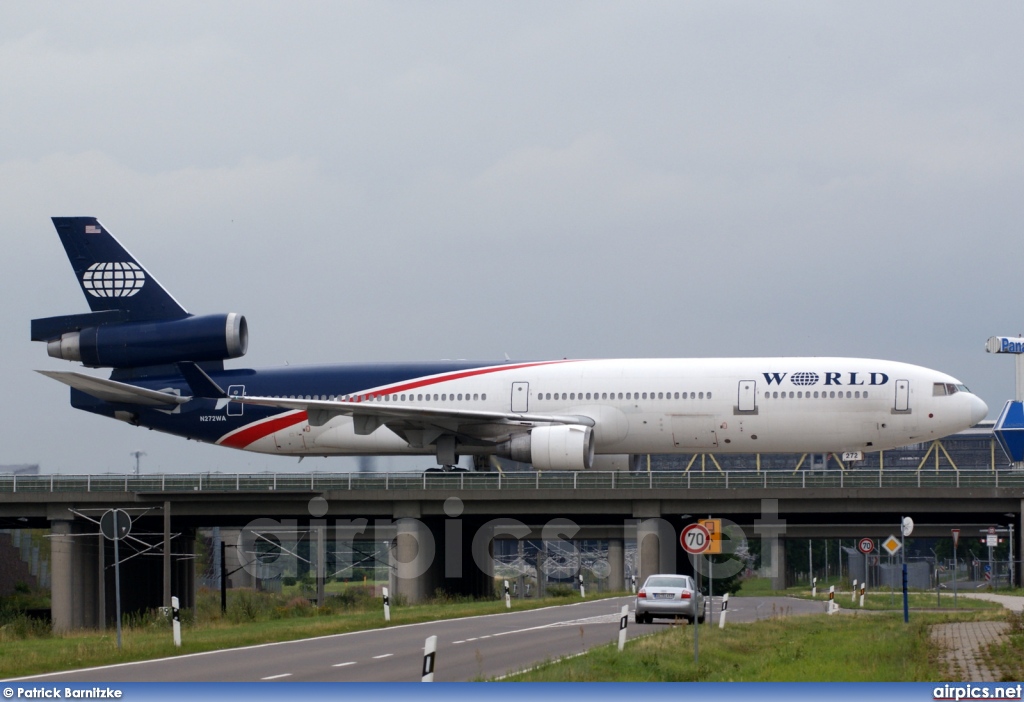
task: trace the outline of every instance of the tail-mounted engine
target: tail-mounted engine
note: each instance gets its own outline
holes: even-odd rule
[[[46,341],[48,356],[78,362],[90,367],[135,368],[188,361],[197,362],[220,361],[245,355],[248,344],[248,330],[245,317],[234,312],[220,315],[192,316],[174,320],[89,324],[90,314],[33,321],[33,340]],[[69,321],[62,325],[61,319]]]

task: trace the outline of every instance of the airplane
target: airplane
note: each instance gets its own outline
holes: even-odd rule
[[[530,464],[537,470],[635,469],[639,455],[683,453],[810,453],[873,452],[936,439],[973,426],[987,416],[987,405],[951,375],[901,362],[841,357],[709,358],[382,363],[256,369],[226,368],[224,362],[246,354],[249,336],[246,318],[236,313],[196,316],[186,311],[95,217],[53,217],[53,222],[92,312],[31,320],[31,339],[46,343],[48,356],[112,371],[109,379],[75,371],[37,371],[70,386],[72,407],[186,438],[241,450],[289,456],[433,455],[442,469],[452,469],[462,456],[472,456],[477,470],[486,470],[495,456]]]

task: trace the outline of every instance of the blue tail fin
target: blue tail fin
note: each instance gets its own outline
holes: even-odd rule
[[[106,312],[117,311],[125,321],[167,320],[188,317],[188,313],[126,249],[93,217],[53,217],[53,221],[92,312]]]

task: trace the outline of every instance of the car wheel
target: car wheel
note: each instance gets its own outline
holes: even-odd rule
[[[700,624],[704,624],[705,620],[705,616],[701,616],[697,619],[697,623]]]

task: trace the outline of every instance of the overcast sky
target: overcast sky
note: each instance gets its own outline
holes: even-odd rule
[[[192,313],[245,313],[251,329],[250,353],[231,367],[352,361],[577,357],[847,355],[912,362],[951,373],[983,396],[993,417],[1013,392],[1013,360],[984,353],[987,336],[1024,332],[1021,279],[1024,188],[1024,5],[1018,2],[790,3],[443,3],[7,2],[0,27],[0,208],[5,224],[0,313],[2,464],[40,463],[44,472],[125,472],[142,449],[144,471],[294,470],[297,461],[186,442],[70,409],[67,389],[33,369],[74,369],[29,340],[29,319],[88,310],[49,218],[54,215],[96,215]],[[346,469],[349,460],[304,461],[301,470]]]

